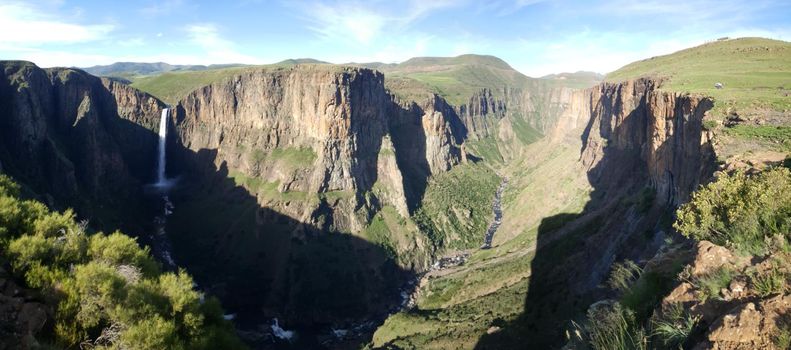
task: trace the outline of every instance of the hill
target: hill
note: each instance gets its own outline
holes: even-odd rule
[[[89,67],[81,68],[92,75],[127,78],[142,75],[148,75],[174,71],[195,71],[243,66],[242,64],[233,64],[203,65],[173,65],[162,62],[147,63],[141,62],[118,62],[108,65],[100,65]]]
[[[619,81],[641,76],[652,76],[664,78],[663,89],[685,93],[703,94],[713,98],[715,105],[707,117],[706,127],[718,135],[717,153],[721,160],[730,163],[753,163],[767,157],[778,158],[778,154],[791,152],[791,68],[791,43],[763,38],[746,38],[730,39],[724,38],[719,40],[664,56],[654,57],[629,64],[607,75],[606,81]],[[721,89],[714,86],[718,83],[722,84]]]
[[[726,113],[753,114],[768,110],[783,112],[791,112],[791,100],[788,96],[791,91],[791,43],[787,42],[762,38],[740,38],[738,39],[723,39],[663,56],[654,57],[629,64],[606,75],[606,81],[621,81],[641,76],[655,76],[667,79],[662,88],[675,91],[706,94],[714,98],[716,102],[714,113],[723,117]],[[721,83],[724,87],[720,89],[715,87],[715,83]]]
[[[388,87],[403,96],[409,96],[426,91],[432,91],[442,96],[452,104],[457,105],[465,103],[470,96],[484,88],[491,89],[494,93],[499,93],[506,87],[525,87],[531,79],[514,69],[504,61],[494,56],[468,54],[454,57],[415,57],[396,65],[377,63],[360,64],[364,66],[377,69],[387,74]]]
[[[604,80],[604,75],[595,72],[585,71],[578,71],[573,73],[564,73],[552,74],[541,77],[540,79],[549,81],[551,86],[575,88],[586,88],[591,87],[600,83]]]

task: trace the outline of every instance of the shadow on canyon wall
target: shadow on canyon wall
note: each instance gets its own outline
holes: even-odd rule
[[[149,130],[120,117],[115,99],[98,78],[75,72],[63,81],[48,78],[47,74],[59,74],[60,70],[48,73],[35,67],[28,72],[29,88],[17,90],[7,79],[0,79],[0,160],[4,172],[16,179],[23,187],[25,196],[37,199],[54,209],[74,208],[80,219],[88,219],[93,228],[110,231],[120,229],[131,234],[138,234],[149,229],[148,220],[155,212],[149,209],[143,195],[143,184],[153,178],[153,166],[157,136]]]
[[[304,223],[266,207],[244,187],[237,185],[224,162],[216,167],[217,150],[205,149],[195,152],[180,144],[172,133],[168,139],[168,176],[179,179],[169,196],[175,207],[168,220],[167,229],[176,262],[192,274],[201,288],[220,298],[227,312],[237,314],[236,322],[244,329],[269,329],[272,318],[278,318],[282,328],[296,330],[301,337],[291,345],[274,345],[269,342],[255,343],[256,347],[322,348],[321,342],[330,338],[330,328],[347,329],[365,321],[382,322],[388,311],[400,304],[400,290],[415,274],[399,267],[389,250],[348,233],[328,231],[331,221],[319,227]],[[342,346],[353,348],[370,341],[371,332],[346,339]],[[321,197],[318,212],[327,206],[326,199]]]
[[[581,162],[591,132],[599,132],[603,138],[627,135],[626,147],[604,146],[598,163],[587,171],[587,178],[593,189],[590,199],[581,213],[564,213],[543,218],[537,231],[536,250],[531,263],[531,274],[522,314],[512,321],[495,323],[501,331],[481,335],[475,349],[553,349],[562,347],[565,342],[567,330],[573,332],[572,320],[581,323],[590,304],[598,300],[615,296],[605,285],[613,262],[628,259],[642,263],[655,254],[667,233],[671,235],[674,206],[672,193],[660,193],[650,174],[643,154],[644,136],[630,134],[628,130],[646,131],[645,105],[641,106],[624,119],[623,123],[611,130],[611,115],[601,121],[602,129],[592,130],[593,125],[589,123],[581,137],[583,144]],[[682,185],[682,193],[687,194],[698,186],[698,179],[705,178],[713,173],[713,158],[709,157],[709,145],[701,146],[700,161],[685,168],[700,168],[700,176],[697,172],[691,176],[681,176],[689,182],[683,184],[673,183],[674,174],[669,171],[665,176],[670,179],[670,190]],[[671,149],[675,152],[678,146],[665,142],[656,152],[660,154]],[[693,130],[697,127],[699,135],[701,120],[691,120]]]

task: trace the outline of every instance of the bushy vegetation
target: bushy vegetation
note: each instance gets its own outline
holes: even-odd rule
[[[784,168],[777,168],[749,176],[741,171],[731,175],[724,175],[694,193],[691,201],[680,208],[677,213],[678,219],[674,227],[686,236],[699,240],[708,240],[716,244],[733,248],[744,253],[763,255],[766,251],[768,237],[779,236],[788,241],[791,236],[791,194],[791,171]]]
[[[500,180],[496,173],[487,167],[470,163],[457,166],[450,171],[439,174],[430,181],[420,208],[416,212],[413,219],[423,232],[428,234],[435,247],[458,248],[469,248],[479,246],[483,241],[483,236],[492,218],[492,202],[499,184]]]
[[[162,272],[147,248],[141,248],[134,239],[119,232],[108,235],[100,233],[88,234],[85,223],[76,223],[74,214],[70,209],[62,213],[50,212],[41,202],[19,199],[19,186],[6,176],[0,174],[0,261],[6,261],[11,267],[14,276],[22,280],[27,287],[39,290],[43,300],[54,308],[54,332],[41,340],[67,348],[175,349],[244,348],[235,336],[230,325],[223,319],[222,310],[215,298],[203,301],[203,296],[193,289],[193,279],[185,272]]]
[[[622,263],[615,263],[609,279],[608,280],[608,285],[614,290],[620,291],[622,293],[627,292],[643,271],[632,260],[627,260]]]

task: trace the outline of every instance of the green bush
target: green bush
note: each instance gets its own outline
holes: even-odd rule
[[[745,253],[761,255],[766,252],[766,236],[783,235],[787,241],[791,236],[791,195],[791,170],[784,168],[777,168],[751,176],[739,171],[732,175],[722,175],[715,181],[695,192],[690,202],[682,206],[677,212],[678,219],[673,226],[684,235],[699,240],[709,240],[716,244],[731,247]]]
[[[85,225],[76,223],[71,209],[62,213],[50,212],[42,203],[18,199],[19,189],[7,176],[0,175],[0,260],[8,261],[13,273],[26,283],[27,287],[39,289],[42,299],[54,309],[53,341],[63,348],[77,349],[85,345],[98,348],[153,349],[230,349],[245,348],[234,334],[230,324],[223,319],[221,309],[214,298],[202,304],[200,294],[194,290],[192,278],[183,271],[163,274],[147,248],[140,247],[136,240],[121,233],[87,235]]]

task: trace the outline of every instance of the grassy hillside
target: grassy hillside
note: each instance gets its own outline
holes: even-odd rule
[[[247,67],[234,67],[230,68],[194,71],[170,72],[154,75],[132,78],[132,86],[138,89],[151,94],[161,99],[169,104],[174,105],[182,98],[197,89],[250,68]]]
[[[455,57],[417,57],[396,65],[375,65],[376,68],[384,72],[388,79],[417,81],[424,86],[426,90],[434,92],[442,96],[452,104],[456,105],[464,103],[474,93],[483,88],[490,88],[496,93],[504,87],[524,87],[530,79],[512,68],[502,60],[493,56],[471,55],[462,55]],[[410,89],[417,89],[416,84],[408,84]],[[375,66],[373,64],[362,66]],[[399,89],[394,89],[397,93]]]
[[[654,76],[668,78],[662,88],[675,91],[700,93],[713,97],[715,101],[714,114],[723,115],[727,112],[736,112],[740,114],[753,114],[768,110],[791,113],[791,43],[787,42],[760,38],[741,38],[737,39],[722,40],[683,50],[669,55],[654,57],[627,65],[607,75],[606,81],[619,81],[642,76]],[[724,84],[721,90],[714,87],[717,82]]]

